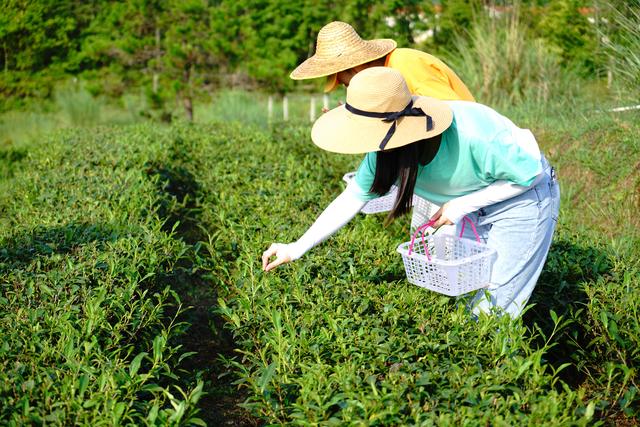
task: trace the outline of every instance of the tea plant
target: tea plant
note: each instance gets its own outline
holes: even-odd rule
[[[5,424],[203,424],[217,420],[202,410],[203,399],[216,400],[215,378],[233,376],[246,399],[243,406],[266,423],[302,425],[370,424],[375,425],[578,425],[634,423],[640,411],[637,382],[639,336],[638,253],[640,241],[635,215],[639,179],[634,160],[639,152],[636,122],[597,116],[563,130],[533,129],[559,174],[562,194],[561,220],[545,269],[522,321],[483,316],[475,323],[465,311],[466,297],[448,298],[407,284],[396,246],[409,238],[409,217],[382,228],[383,215],[359,216],[328,241],[299,260],[265,275],[261,270],[259,255],[273,241],[295,241],[343,187],[342,174],[357,167],[359,157],[327,154],[311,145],[307,126],[282,126],[265,130],[234,123],[110,128],[64,132],[38,143],[5,149],[0,159],[0,307],[0,421]],[[216,339],[232,333],[235,353],[193,345],[207,327],[194,322],[208,322]],[[206,299],[197,316],[187,314],[180,300]],[[188,364],[192,351],[203,351],[196,363]],[[225,319],[227,332],[221,329],[219,317]]]
[[[637,336],[637,285],[632,248],[638,245],[638,232],[627,227],[616,230],[616,236],[626,236],[630,246],[617,248],[593,241],[603,234],[597,228],[577,239],[571,235],[583,222],[596,223],[599,219],[574,214],[571,197],[564,196],[564,217],[545,273],[523,323],[487,318],[471,323],[464,311],[464,299],[450,299],[407,285],[399,258],[394,253],[395,246],[408,237],[409,221],[397,222],[384,231],[380,216],[359,217],[329,241],[294,263],[267,275],[260,270],[259,256],[271,241],[294,241],[342,188],[340,176],[357,165],[358,158],[323,153],[310,144],[306,130],[298,128],[274,129],[271,134],[219,125],[197,138],[199,129],[184,130],[184,152],[198,153],[183,163],[198,180],[201,225],[210,236],[202,245],[201,265],[226,292],[219,309],[236,337],[238,356],[226,360],[239,374],[238,384],[253,392],[244,406],[273,423],[338,425],[363,422],[384,425],[411,424],[474,424],[490,422],[501,425],[529,423],[583,425],[617,417],[637,417],[638,401],[635,391],[636,355],[630,351]],[[609,296],[607,308],[633,313],[624,323],[614,318],[619,340],[598,338],[606,328],[597,289]],[[553,149],[553,140],[543,135],[541,145],[551,144],[549,158],[562,170],[570,167],[569,153]],[[563,190],[570,195],[575,187],[583,184],[578,177],[567,172],[562,179]],[[627,298],[615,298],[608,289],[627,280]],[[631,178],[635,172],[618,168],[611,186]],[[630,207],[619,205],[609,211],[614,220],[628,216]],[[589,203],[589,197],[609,197],[605,187],[578,202]],[[612,284],[602,288],[603,279]]]
[[[157,207],[164,196],[156,191],[158,178],[147,174],[145,163],[164,153],[151,129],[123,131],[104,129],[61,134],[29,149],[19,168],[9,167],[10,177],[2,182],[0,248],[0,418],[3,424],[99,425],[142,424],[159,425],[198,424],[196,405],[202,393],[202,385],[180,381],[176,367],[187,356],[174,341],[187,327],[180,319],[184,310],[176,293],[167,285],[187,250],[187,245],[165,229],[165,219],[157,215]]]

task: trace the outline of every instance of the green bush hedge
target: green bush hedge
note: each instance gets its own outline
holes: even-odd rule
[[[302,425],[370,424],[375,425],[573,425],[631,423],[637,421],[640,403],[637,388],[639,335],[639,235],[634,222],[634,190],[640,181],[632,162],[638,158],[637,127],[632,121],[616,128],[600,121],[580,133],[536,132],[551,161],[558,167],[563,193],[561,221],[545,270],[522,321],[485,317],[471,322],[463,309],[465,300],[439,296],[408,284],[395,246],[408,238],[409,218],[382,227],[383,216],[359,216],[330,240],[295,262],[264,275],[259,255],[272,241],[295,241],[343,187],[341,176],[358,165],[359,157],[327,154],[311,145],[308,127],[282,127],[263,132],[238,124],[113,128],[66,132],[14,153],[7,147],[1,156],[0,316],[0,418],[3,423],[156,424],[200,423],[197,413],[203,386],[192,381],[193,373],[181,370],[182,350],[175,338],[187,329],[175,289],[189,287],[193,275],[220,294],[218,311],[235,337],[236,357],[224,356],[240,387],[250,394],[244,405],[267,423]],[[608,150],[623,154],[614,162]]]
[[[408,238],[409,220],[400,221],[383,230],[381,216],[360,216],[333,238],[298,261],[268,274],[261,273],[259,255],[273,241],[294,241],[342,188],[341,175],[357,165],[359,158],[323,153],[309,142],[308,129],[289,128],[262,135],[247,129],[217,126],[204,135],[192,128],[183,150],[198,159],[188,167],[199,182],[202,226],[210,236],[205,264],[227,292],[220,309],[235,334],[240,354],[229,362],[240,374],[238,383],[252,391],[246,406],[272,423],[340,425],[360,422],[383,425],[420,424],[475,424],[488,422],[499,425],[542,424],[550,425],[585,424],[614,417],[637,417],[639,400],[636,395],[638,324],[637,262],[632,247],[638,247],[638,234],[631,226],[617,230],[631,242],[625,251],[616,252],[615,241],[606,245],[597,230],[579,235],[575,232],[586,217],[566,211],[547,265],[524,322],[507,323],[505,319],[481,319],[480,323],[469,322],[460,302],[407,285],[399,257],[393,252],[398,243]],[[568,171],[568,164],[576,161],[550,149],[550,160],[567,171],[561,184],[568,195],[582,182]],[[615,320],[617,339],[607,339],[602,332],[615,324],[602,314],[603,306],[618,320],[624,311],[629,314],[625,321]],[[602,200],[607,188],[596,188],[585,199]],[[619,218],[629,214],[629,206],[612,210]],[[542,145],[554,143],[543,138]],[[627,173],[616,178],[629,179]],[[564,202],[570,212],[572,203]]]
[[[179,380],[176,368],[184,353],[173,339],[186,328],[177,318],[183,309],[178,298],[169,285],[188,246],[173,235],[158,212],[161,205],[175,203],[175,198],[161,191],[160,177],[149,172],[149,162],[163,157],[162,135],[147,127],[127,130],[106,129],[77,131],[57,135],[30,149],[25,156],[5,155],[2,159],[11,176],[2,182],[0,245],[0,421],[7,425],[44,424],[64,425],[175,424],[198,421],[194,416],[202,385],[189,385]]]

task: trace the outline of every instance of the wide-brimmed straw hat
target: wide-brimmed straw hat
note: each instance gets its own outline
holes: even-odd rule
[[[431,138],[444,132],[452,123],[453,113],[447,104],[435,98],[419,96],[412,96],[403,77],[398,71],[388,67],[372,67],[359,72],[352,78],[347,90],[346,103],[322,115],[314,124],[312,130],[312,139],[315,144],[325,150],[340,153],[362,153],[394,149],[424,139]]]
[[[299,80],[330,76],[326,89],[331,89],[337,85],[335,74],[341,71],[381,58],[396,48],[397,44],[393,39],[363,40],[357,33],[352,26],[344,22],[334,21],[324,26],[318,33],[315,54],[306,60],[290,73],[290,77],[295,80]]]

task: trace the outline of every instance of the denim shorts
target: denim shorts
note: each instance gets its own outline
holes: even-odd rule
[[[492,311],[505,312],[515,318],[521,314],[534,289],[543,267],[549,250],[558,218],[559,211],[560,191],[554,170],[543,157],[544,176],[538,184],[516,197],[483,208],[467,216],[476,224],[477,231],[483,241],[498,253],[492,269],[491,282],[488,288],[477,292],[469,306],[474,315]],[[470,227],[466,227],[463,237],[475,239]]]

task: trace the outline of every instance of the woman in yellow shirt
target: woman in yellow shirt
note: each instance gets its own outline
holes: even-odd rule
[[[349,24],[337,20],[324,26],[318,34],[315,54],[303,62],[289,76],[296,80],[327,77],[326,92],[333,90],[340,84],[347,86],[354,75],[367,68],[374,66],[386,66],[397,70],[402,74],[412,94],[432,97],[444,100],[459,100],[476,101],[464,83],[444,62],[429,54],[414,49],[396,48],[396,41],[389,39],[363,40]]]

